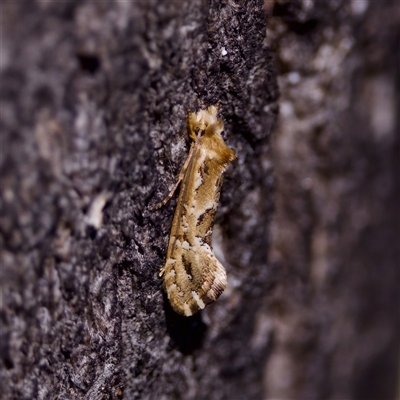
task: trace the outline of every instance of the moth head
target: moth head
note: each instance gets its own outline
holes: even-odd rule
[[[195,115],[195,122],[198,127],[202,130],[204,130],[210,125],[218,121],[217,115],[218,111],[218,105],[213,105],[215,106],[211,106],[206,109],[198,111]]]
[[[215,135],[221,138],[222,138],[222,135],[221,135],[224,130],[224,125],[222,120],[220,120],[216,119],[216,121],[208,125],[206,129],[205,136],[212,137],[210,136],[215,136]]]
[[[210,106],[206,109],[201,110],[196,113],[189,112],[188,116],[188,120],[189,136],[195,141],[197,136],[201,131],[200,135],[203,135],[207,137],[213,137],[222,139],[221,133],[222,133],[224,129],[224,125],[222,120],[218,118],[218,104]]]
[[[207,111],[209,115],[213,115],[216,119],[217,117],[218,112],[219,104],[215,104],[217,105],[209,106],[207,110]]]

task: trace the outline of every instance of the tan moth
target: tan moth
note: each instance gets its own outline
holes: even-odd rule
[[[180,192],[173,220],[165,264],[159,273],[163,278],[163,287],[175,312],[187,316],[191,316],[218,298],[226,287],[227,279],[225,270],[214,254],[211,242],[214,220],[219,199],[224,172],[230,162],[236,158],[235,152],[226,145],[221,135],[224,128],[223,121],[217,117],[218,106],[211,106],[196,113],[189,112],[188,117],[188,129],[190,138],[192,142],[188,156],[179,174],[177,182],[173,189],[165,199],[152,209],[157,209],[164,205],[172,196],[177,187],[181,184]]]

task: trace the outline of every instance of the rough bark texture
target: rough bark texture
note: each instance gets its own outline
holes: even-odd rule
[[[399,17],[395,2],[339,1],[208,1],[108,2],[39,0],[30,2],[2,1],[1,8],[1,283],[1,335],[0,398],[9,399],[341,399],[394,399],[396,395],[399,325],[399,179],[399,81],[396,73],[399,39]],[[228,289],[215,304],[190,319],[174,314],[162,292],[158,273],[163,264],[175,201],[153,213],[146,207],[162,199],[173,184],[189,148],[185,130],[187,112],[219,102],[225,125],[225,139],[239,155],[226,174],[213,240],[216,253],[228,270]],[[280,119],[271,160],[269,137],[277,119],[277,75],[281,86]],[[265,39],[267,26],[268,43],[275,53],[277,74]]]

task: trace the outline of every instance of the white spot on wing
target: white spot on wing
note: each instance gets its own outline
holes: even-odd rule
[[[198,171],[197,171],[195,180],[195,184],[194,189],[196,190],[200,187],[203,182],[203,180],[200,172]]]
[[[191,316],[192,314],[192,312],[188,304],[186,302],[183,304],[184,310],[185,317],[186,316]]]
[[[205,304],[204,303],[197,293],[194,291],[192,291],[192,295],[194,299],[200,308],[200,309],[204,309],[205,308]]]
[[[165,275],[165,279],[174,278],[176,275],[175,270],[172,269],[169,273]]]
[[[171,284],[167,289],[168,298],[169,297],[171,297],[172,293],[172,292],[176,291],[177,287],[176,284]]]

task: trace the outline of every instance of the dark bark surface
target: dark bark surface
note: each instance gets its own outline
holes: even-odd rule
[[[1,2],[1,222],[1,333],[0,398],[9,399],[350,399],[394,399],[397,391],[399,319],[399,114],[398,52],[399,20],[394,2],[349,2],[251,1],[99,2],[83,1],[47,2]],[[186,113],[219,102],[226,140],[239,156],[226,173],[213,239],[215,251],[228,271],[228,288],[217,302],[190,319],[174,314],[162,292],[159,271],[163,264],[176,199],[154,213],[147,207],[161,200],[171,188],[188,151]],[[277,78],[280,85],[280,121],[269,151],[278,110]]]

